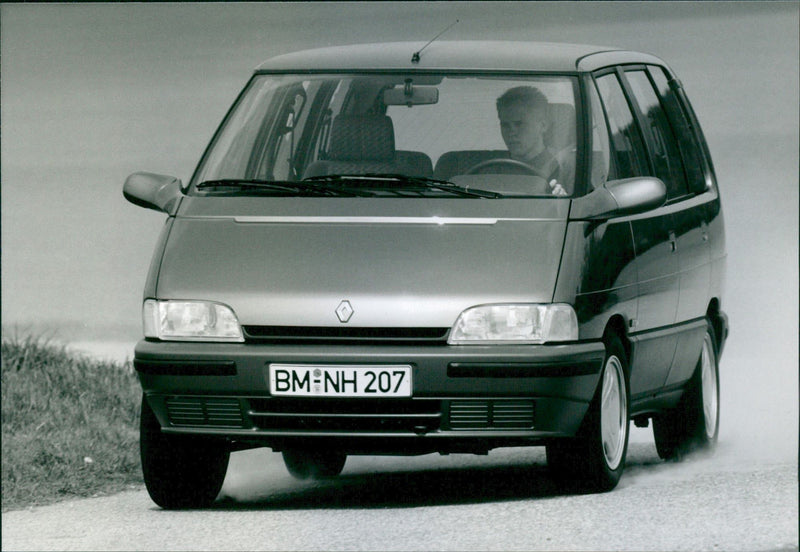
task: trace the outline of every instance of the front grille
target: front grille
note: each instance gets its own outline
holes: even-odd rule
[[[403,344],[408,343],[446,344],[449,328],[385,328],[363,327],[306,327],[284,326],[248,326],[243,327],[246,340],[253,342],[320,342],[381,343]]]
[[[429,400],[386,399],[378,400],[334,400],[250,399],[251,409],[248,414],[257,428],[267,430],[332,431],[373,432],[409,432],[422,433],[439,429],[440,425],[441,400]]]
[[[503,429],[532,429],[534,422],[534,405],[532,400],[459,400],[449,402],[448,415],[448,425],[451,430]]]
[[[238,399],[228,399],[181,396],[167,398],[165,402],[170,423],[174,426],[186,427],[191,426],[205,426],[235,428],[243,428],[243,417]]]

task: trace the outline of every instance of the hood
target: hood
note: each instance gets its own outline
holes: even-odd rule
[[[553,199],[486,200],[482,199],[290,198],[226,198],[185,197],[166,244],[157,284],[157,296],[161,299],[197,299],[218,301],[232,307],[242,325],[343,327],[335,311],[346,299],[354,311],[345,325],[352,327],[450,327],[465,308],[485,303],[551,302],[564,240],[569,200]]]

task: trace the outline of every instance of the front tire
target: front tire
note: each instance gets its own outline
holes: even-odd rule
[[[219,493],[225,477],[229,460],[230,452],[224,441],[186,436],[164,434],[154,413],[143,394],[141,409],[140,428],[140,452],[145,485],[152,500],[164,509],[200,508],[209,506]]]
[[[548,465],[557,479],[561,482],[588,492],[607,492],[616,487],[624,470],[628,443],[630,419],[628,406],[629,402],[627,359],[619,338],[611,335],[606,344],[607,351],[597,391],[576,438],[552,442],[546,449]]]
[[[657,452],[662,459],[671,460],[679,460],[688,453],[700,450],[713,450],[718,439],[720,410],[719,405],[719,374],[716,336],[712,324],[708,322],[697,366],[683,396],[676,408],[653,418],[653,431]]]
[[[343,453],[327,451],[316,451],[297,449],[290,449],[282,452],[283,459],[286,467],[290,474],[294,477],[301,480],[312,479],[318,479],[337,476],[342,472],[346,461],[346,455]]]

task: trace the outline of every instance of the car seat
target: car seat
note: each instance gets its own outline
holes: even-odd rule
[[[430,158],[422,152],[404,151],[399,153],[395,149],[394,127],[391,118],[385,115],[340,115],[333,121],[328,149],[326,157],[310,164],[304,174],[305,178],[317,176],[342,174],[346,175],[381,174],[405,174],[415,176],[430,176],[432,172],[432,164]]]
[[[304,177],[340,174],[396,173],[395,158],[394,131],[391,119],[384,115],[340,115],[333,121],[326,160],[322,159],[310,164],[304,173]]]

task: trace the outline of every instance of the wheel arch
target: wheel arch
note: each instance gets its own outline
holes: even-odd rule
[[[628,370],[630,370],[633,350],[632,345],[627,333],[627,325],[622,315],[618,314],[614,314],[608,321],[603,333],[603,342],[607,344],[609,336],[611,334],[615,335],[619,338],[625,353],[628,366]]]

